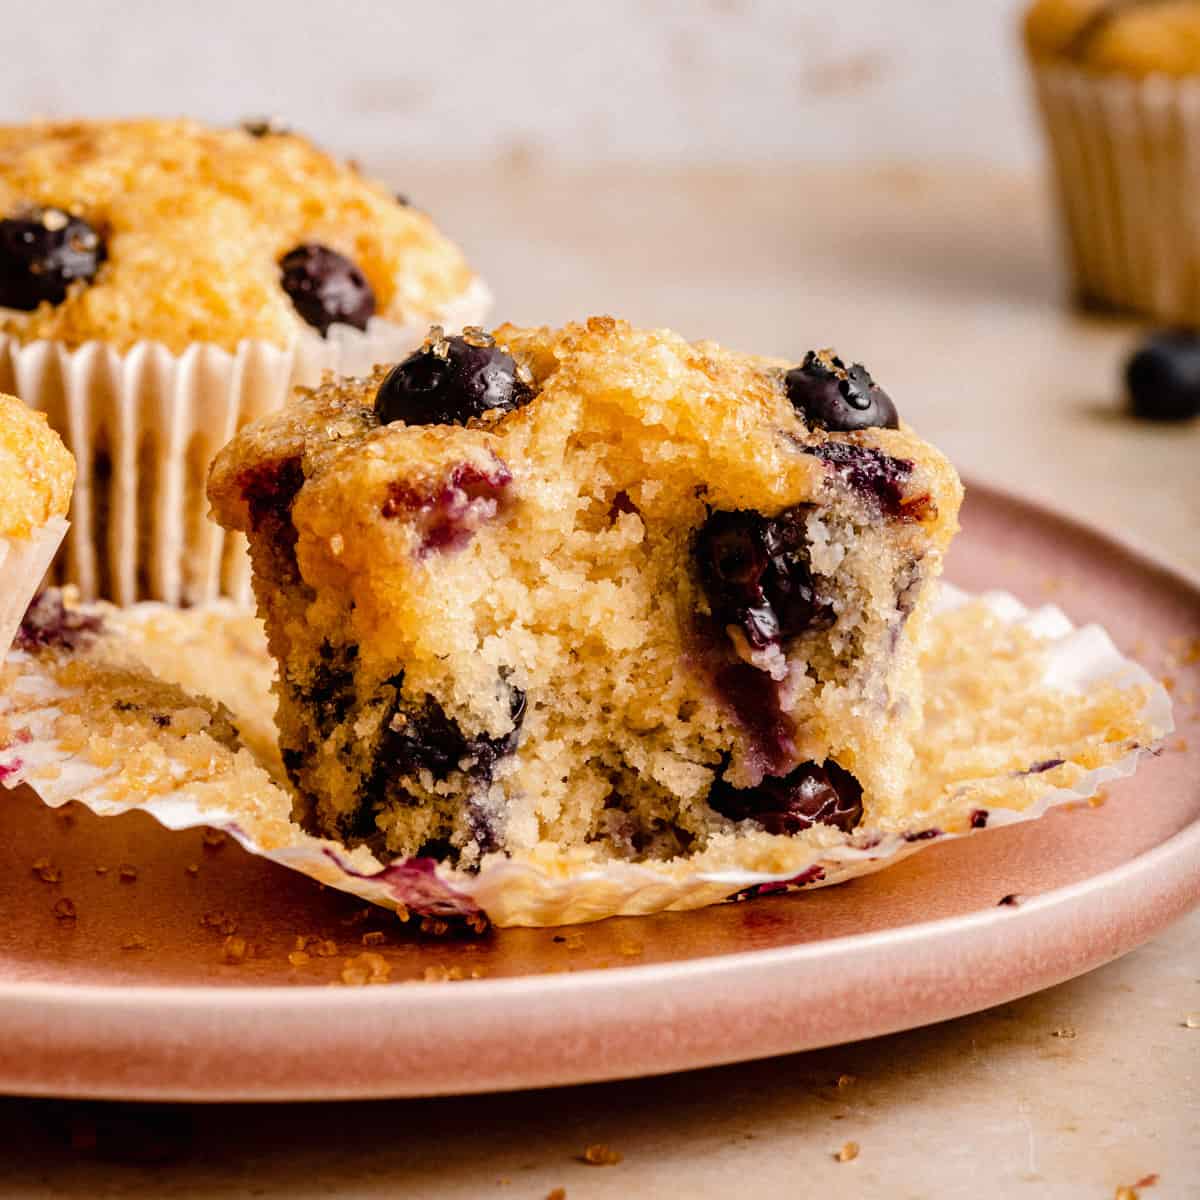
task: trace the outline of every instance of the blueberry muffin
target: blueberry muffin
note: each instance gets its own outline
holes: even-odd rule
[[[65,513],[68,507],[75,471],[73,459],[42,414],[33,412],[15,398],[0,394],[0,659],[9,648],[17,628],[66,531]]]
[[[1071,271],[1079,298],[1104,307],[1134,310],[1173,322],[1200,324],[1200,231],[1193,217],[1198,198],[1190,148],[1200,141],[1200,0],[1038,0],[1026,13],[1024,33],[1051,157]]]
[[[780,835],[901,818],[922,704],[917,658],[934,580],[955,527],[962,489],[950,463],[900,422],[894,404],[865,368],[822,349],[792,363],[764,360],[603,317],[561,329],[433,330],[423,346],[391,370],[302,392],[284,409],[246,427],[216,457],[208,487],[217,520],[249,536],[256,594],[277,664],[280,744],[301,821],[308,829],[396,856],[422,854],[470,868],[491,852],[529,853],[546,843],[624,860],[665,860],[700,851],[714,834]]]
[[[246,592],[247,571],[240,556],[204,518],[203,478],[212,454],[242,423],[282,403],[292,385],[318,382],[323,369],[363,371],[410,351],[432,320],[456,325],[481,318],[487,295],[460,253],[422,213],[301,137],[264,125],[217,130],[188,120],[132,120],[0,126],[0,385],[48,414],[80,461],[69,554],[61,575],[79,584],[85,596],[106,596],[125,603],[144,597],[187,602]]]

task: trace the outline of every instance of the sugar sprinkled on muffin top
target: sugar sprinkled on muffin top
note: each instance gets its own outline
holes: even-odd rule
[[[1200,3],[1195,0],[1038,0],[1026,13],[1025,39],[1034,58],[1067,60],[1098,71],[1143,77],[1152,75],[1185,76],[1200,73]]]
[[[0,538],[24,538],[51,518],[64,515],[68,507],[75,474],[74,460],[56,433],[49,428],[44,414],[33,412],[15,398],[0,393]]]
[[[141,339],[157,340],[176,352],[197,341],[233,348],[242,338],[260,338],[282,345],[305,331],[323,334],[334,320],[362,328],[371,314],[397,321],[435,321],[475,280],[460,251],[439,233],[429,218],[300,137],[265,126],[217,130],[189,120],[134,120],[105,122],[38,123],[0,128],[0,307],[7,308],[1,328],[25,341],[46,336],[74,345],[96,338],[122,349]]]

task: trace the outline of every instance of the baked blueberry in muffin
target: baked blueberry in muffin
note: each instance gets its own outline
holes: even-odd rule
[[[436,327],[423,347],[390,370],[300,393],[288,407],[245,428],[216,458],[208,490],[218,521],[249,536],[256,594],[277,663],[280,739],[300,818],[309,829],[399,855],[428,854],[469,867],[491,852],[580,847],[617,859],[669,859],[701,849],[713,835],[783,836],[901,815],[922,703],[917,663],[933,581],[954,528],[962,490],[950,463],[900,422],[895,405],[864,368],[823,350],[792,364],[757,358],[600,316],[559,330],[506,327],[447,337]]]
[[[424,214],[397,203],[392,192],[283,127],[261,122],[234,129],[212,128],[187,120],[133,120],[101,122],[46,122],[0,128],[0,303],[3,331],[23,341],[46,337],[74,346],[94,338],[122,350],[138,340],[155,340],[178,352],[196,341],[232,349],[244,338],[258,338],[282,346],[309,330],[324,337],[334,323],[364,329],[372,315],[398,322],[435,320],[459,303],[476,281],[461,253]]]

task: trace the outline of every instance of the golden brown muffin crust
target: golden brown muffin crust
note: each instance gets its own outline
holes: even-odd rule
[[[191,120],[129,120],[125,121],[45,123],[0,127],[0,217],[38,206],[54,206],[81,217],[104,235],[108,255],[91,284],[75,283],[63,304],[44,304],[33,313],[7,313],[1,328],[23,340],[53,338],[74,345],[96,338],[123,350],[141,339],[157,340],[176,352],[197,341],[233,348],[242,338],[260,338],[282,345],[309,329],[280,285],[279,258],[303,243],[320,243],[350,258],[365,275],[375,294],[377,315],[395,321],[435,321],[475,280],[460,251],[439,233],[427,215],[399,203],[386,188],[326,154],[301,137],[277,132],[257,137],[244,130],[210,128]]]
[[[75,474],[74,460],[56,433],[49,428],[44,414],[32,411],[15,398],[0,393],[0,538],[25,538],[51,518],[63,516],[67,511]]]
[[[1025,39],[1031,54],[1038,60],[1059,59],[1101,72],[1123,74],[1139,78],[1155,74],[1178,77],[1200,73],[1200,3],[1195,0],[1039,0],[1026,12]]]

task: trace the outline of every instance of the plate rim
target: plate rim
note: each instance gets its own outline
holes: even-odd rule
[[[1200,903],[1200,814],[1165,840],[1116,866],[1029,898],[1016,907],[999,907],[793,945],[735,951],[670,962],[625,964],[573,972],[463,981],[468,987],[416,980],[392,987],[331,989],[327,984],[253,985],[71,983],[33,980],[0,981],[0,1027],[12,1027],[51,1010],[85,1021],[135,1022],[152,1014],[173,1016],[194,1032],[219,1030],[222,1017],[234,1018],[276,1042],[289,1026],[317,1013],[382,1022],[423,1014],[454,1030],[464,1016],[534,998],[569,1014],[581,995],[602,1009],[627,992],[657,987],[656,999],[678,1013],[696,1004],[686,989],[700,981],[719,983],[747,974],[778,985],[784,1002],[793,998],[806,965],[832,962],[850,974],[881,955],[901,955],[907,946],[936,947],[948,939],[986,948],[990,935],[1006,923],[1036,930],[1040,922],[1054,922],[1057,911],[1077,913],[1090,935],[1086,954],[1044,966],[1031,989],[1027,978],[1008,988],[997,975],[983,1003],[951,1004],[915,1024],[939,1021],[1009,1001],[1094,969],[1149,940]],[[504,1080],[424,1080],[414,1089],[393,1070],[320,1090],[322,1099],[451,1094],[598,1081],[741,1061],[911,1028],[892,1017],[867,1028],[863,1021],[846,1036],[755,1048],[751,1044],[721,1045],[639,1071],[600,1063],[564,1076],[563,1071],[509,1068]],[[0,1063],[0,1093],[156,1100],[223,1101],[284,1101],[315,1096],[303,1083],[186,1084],[114,1078],[105,1082],[31,1078]],[[1200,574],[1135,540],[994,484],[968,480],[968,487],[988,502],[1016,508],[1118,554],[1159,578],[1161,589],[1178,591],[1200,603]],[[1101,900],[1135,881],[1140,889],[1137,904],[1113,913]],[[749,996],[733,1006],[748,1012]],[[920,979],[921,967],[912,967],[909,978]]]

